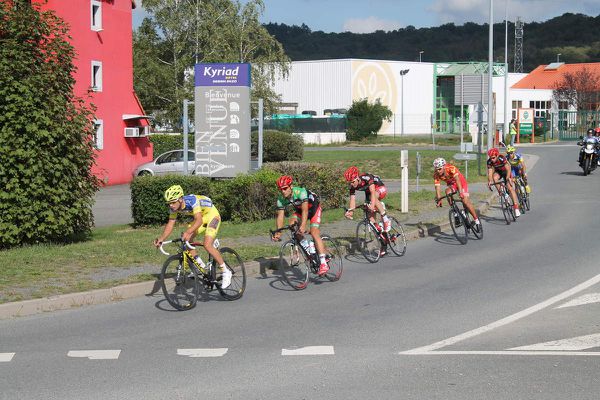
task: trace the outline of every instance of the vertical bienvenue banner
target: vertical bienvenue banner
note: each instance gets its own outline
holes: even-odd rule
[[[202,176],[217,177],[234,177],[238,174],[250,172],[250,64],[244,63],[221,63],[219,64],[195,64],[195,149],[196,153],[195,164],[195,174]]]

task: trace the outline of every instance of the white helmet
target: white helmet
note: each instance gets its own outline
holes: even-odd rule
[[[434,169],[435,168],[441,168],[445,166],[446,164],[446,160],[443,158],[436,158],[433,162]]]

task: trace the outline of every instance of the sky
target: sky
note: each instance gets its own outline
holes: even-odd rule
[[[412,25],[418,28],[436,26],[451,22],[460,25],[466,22],[485,23],[489,22],[489,9],[490,1],[494,3],[494,22],[503,21],[508,6],[508,19],[513,21],[519,16],[523,22],[544,21],[568,12],[596,16],[600,14],[600,0],[389,0],[263,0],[265,4],[265,11],[262,18],[262,22],[284,23],[288,25],[297,25],[306,24],[312,31],[368,33],[377,30],[389,31]],[[137,28],[146,14],[143,5],[133,11],[133,28]]]

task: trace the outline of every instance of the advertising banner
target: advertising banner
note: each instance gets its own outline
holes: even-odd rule
[[[195,174],[202,176],[215,177],[234,177],[238,174],[250,172],[250,64],[229,63],[227,64],[195,64],[195,71]]]

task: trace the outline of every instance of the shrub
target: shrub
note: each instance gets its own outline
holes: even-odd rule
[[[162,224],[166,222],[169,212],[163,198],[164,191],[173,184],[180,184],[187,195],[191,193],[205,195],[211,198],[221,214],[222,219],[239,222],[254,221],[273,218],[277,195],[276,180],[282,173],[294,176],[296,184],[306,187],[318,195],[324,208],[337,208],[343,205],[347,195],[347,186],[342,178],[343,170],[337,167],[329,167],[323,164],[297,162],[267,163],[262,170],[252,174],[240,175],[233,179],[213,180],[209,178],[197,176],[183,176],[177,175],[136,177],[131,184],[132,212],[135,226]]]
[[[381,104],[379,98],[373,103],[369,103],[367,97],[353,102],[347,114],[348,121],[347,124],[347,140],[358,140],[372,135],[376,136],[381,127],[384,120],[390,121],[393,114],[387,106]]]
[[[175,150],[183,148],[183,135],[178,135],[154,134],[149,136],[149,140],[153,145],[153,159],[160,155],[168,151]],[[188,145],[189,149],[195,149],[195,136],[192,134],[188,134]]]
[[[0,1],[0,188],[0,248],[43,242],[66,242],[89,235],[93,223],[92,204],[100,181],[90,172],[95,160],[93,117],[93,107],[87,105],[85,100],[73,95],[75,68],[72,61],[76,55],[68,37],[69,27],[52,12],[40,12],[38,4]]]
[[[302,136],[279,131],[267,130],[263,132],[263,162],[296,161],[302,160],[303,156],[304,142]],[[253,132],[251,138],[253,148],[257,148],[258,142],[258,132]]]

